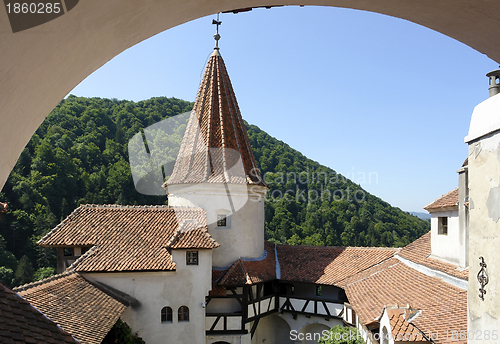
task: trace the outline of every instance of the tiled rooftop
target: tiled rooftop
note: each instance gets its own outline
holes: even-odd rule
[[[206,219],[206,213],[202,209],[186,208],[174,208],[166,206],[129,206],[107,205],[83,205],[78,208],[61,223],[39,241],[40,245],[48,247],[81,246],[94,247],[77,260],[70,268],[80,272],[145,271],[156,271],[175,270],[175,266],[168,251],[170,245],[174,248],[211,248],[219,246],[207,232]],[[198,227],[182,233],[179,223],[196,223]]]
[[[415,263],[423,265],[446,273],[453,276],[466,280],[468,279],[468,269],[463,270],[459,269],[457,265],[446,263],[434,258],[429,257],[431,253],[431,233],[429,232],[405,247],[398,253],[398,255]]]
[[[260,283],[277,279],[276,278],[275,245],[265,240],[265,258],[261,260],[244,260],[240,259],[235,262],[220,279],[218,283],[219,285],[230,286]]]
[[[407,321],[409,314],[410,316],[409,308],[405,307],[388,307],[386,310],[390,323],[391,327],[392,335],[395,341],[402,342],[429,342],[416,327],[411,323]]]
[[[385,306],[395,304],[409,304],[415,309],[423,311],[412,323],[418,328],[426,333],[438,333],[438,337],[433,339],[437,343],[465,343],[465,341],[453,341],[452,335],[445,336],[453,331],[467,331],[467,291],[453,286],[437,278],[428,276],[409,267],[395,258],[391,258],[381,266],[374,266],[357,277],[353,276],[345,288],[346,293],[350,303],[364,325],[372,324],[377,322]]]
[[[426,206],[424,209],[430,212],[431,212],[438,209],[454,207],[458,205],[458,188],[454,189],[456,190],[451,191],[437,199],[433,202]]]
[[[223,60],[216,49],[207,64],[202,82],[200,86],[172,174],[165,185],[208,182],[206,183],[224,183],[257,185],[266,186],[259,173],[233,89]]]
[[[388,259],[394,256],[401,249],[391,248],[342,247],[293,246],[277,245],[278,257],[281,270],[281,280],[287,281],[315,283],[329,285],[341,285],[343,280],[363,271]]]
[[[89,282],[77,273],[64,273],[44,280],[16,288],[17,292],[44,314],[77,339],[84,344],[99,344],[119,318],[127,306]]]
[[[29,343],[46,344],[79,343],[72,336],[63,330],[38,310],[33,307],[30,303],[8,288],[0,282],[0,343],[7,344],[24,344]]]
[[[166,245],[166,247],[174,249],[190,249],[194,248],[201,249],[211,249],[216,248],[220,246],[207,231],[206,227],[200,228],[198,223],[192,222],[184,222],[186,223],[181,223],[180,228],[176,230],[169,241]]]

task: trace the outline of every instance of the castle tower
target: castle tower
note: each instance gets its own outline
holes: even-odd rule
[[[213,252],[213,265],[217,267],[226,267],[241,257],[250,258],[258,258],[264,254],[264,198],[267,191],[267,186],[260,176],[236,99],[223,59],[217,46],[207,64],[205,71],[172,174],[165,185],[170,206],[202,207],[207,213],[207,221],[210,233],[221,246]]]

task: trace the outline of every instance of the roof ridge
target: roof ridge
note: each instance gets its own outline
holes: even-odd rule
[[[82,205],[81,205],[75,209],[62,221],[58,224],[40,239],[37,242],[38,245],[42,245],[42,242],[49,238],[53,233],[68,222],[70,222],[73,217],[83,209]]]
[[[68,271],[68,270],[59,274],[53,275],[38,281],[32,282],[16,287],[11,290],[14,290],[17,294],[18,290],[19,292],[26,291],[33,288],[40,286],[46,283],[54,281],[77,273],[73,271]]]
[[[67,271],[69,271],[76,272],[76,268],[78,264],[98,250],[99,246],[100,245],[95,245],[74,261],[67,269]]]
[[[433,201],[426,205],[426,206],[422,208],[426,210],[431,209],[436,209],[450,207],[450,205],[440,206],[442,205],[431,207],[431,206],[441,200],[455,192],[456,192],[460,189],[458,187],[444,194],[437,198]],[[457,198],[457,202],[453,205],[454,206],[459,203],[458,202],[459,201]]]
[[[335,249],[333,248],[342,249],[346,249],[350,248],[355,249],[362,249],[381,250],[392,250],[399,251],[403,248],[399,247],[377,247],[369,246],[371,247],[355,246],[328,246],[306,245],[296,245],[280,244],[276,244],[276,247],[292,247],[292,246],[296,247],[305,248],[326,249]]]
[[[0,286],[4,291],[5,293],[13,295],[13,296],[18,298],[20,302],[26,305],[27,305],[36,312],[41,315],[46,319],[52,324],[56,326],[58,330],[62,332],[64,334],[69,336],[77,343],[81,343],[80,341],[75,338],[75,337],[60,326],[54,321],[50,318],[44,313],[19,294],[16,290],[20,288],[21,287],[17,287],[13,289],[12,289],[8,287],[1,282],[0,281]],[[23,286],[27,286],[31,284],[35,284],[36,282],[34,283],[30,283]],[[51,277],[44,279],[45,280],[50,278]],[[53,277],[55,276],[50,276]]]
[[[343,281],[349,278],[351,278],[368,270],[376,266],[378,266],[391,259],[395,258],[395,255],[393,256],[385,259],[362,270],[359,271],[336,282],[337,286],[338,285]],[[382,270],[377,271],[370,275],[352,282],[344,286],[343,290],[344,289],[348,286],[357,283],[366,279],[379,273],[395,266],[403,262],[400,261],[396,259],[398,261],[394,264],[389,266]]]

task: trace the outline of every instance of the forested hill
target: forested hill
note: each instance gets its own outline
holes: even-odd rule
[[[102,204],[113,203],[134,205],[166,203],[166,196],[145,196],[135,191],[128,159],[128,140],[141,130],[161,120],[190,110],[192,103],[177,99],[160,97],[138,102],[69,96],[56,107],[35,133],[21,155],[0,195],[0,201],[8,203],[8,211],[0,221],[0,280],[12,286],[53,274],[55,265],[55,250],[38,248],[36,241],[55,226],[80,204],[93,203]],[[309,159],[282,142],[277,140],[255,126],[248,125],[248,133],[258,165],[270,188],[265,205],[266,212],[265,235],[268,240],[287,244],[363,246],[404,246],[429,230],[429,223],[389,205],[331,169]],[[180,143],[185,126],[179,126],[172,137]]]

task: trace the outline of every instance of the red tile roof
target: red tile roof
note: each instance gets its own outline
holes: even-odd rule
[[[281,280],[287,281],[302,282],[331,285],[341,285],[343,280],[363,271],[388,259],[394,256],[400,250],[395,248],[340,247],[297,246],[281,245],[277,245],[278,256],[281,272]]]
[[[423,311],[412,323],[425,333],[439,333],[438,338],[434,338],[435,343],[467,343],[462,340],[454,340],[451,335],[451,331],[467,331],[467,291],[453,286],[437,278],[428,276],[409,267],[395,258],[383,263],[387,267],[374,266],[357,279],[353,278],[344,288],[351,305],[358,315],[363,324],[368,325],[378,322],[381,312],[386,305],[399,304],[409,304],[415,309]],[[448,330],[449,337],[446,336]]]
[[[265,258],[261,260],[245,260],[239,259],[228,269],[224,275],[219,278],[218,284],[224,286],[239,286],[247,284],[253,284],[276,280],[275,244],[265,241]]]
[[[201,249],[211,249],[216,248],[220,246],[207,231],[206,227],[200,228],[200,225],[196,222],[188,222],[184,221],[174,233],[169,241],[165,246],[174,249],[190,249],[194,248]]]
[[[408,322],[407,319],[408,319],[412,309],[409,307],[387,307],[386,309],[387,315],[389,319],[391,327],[392,337],[395,341],[400,342],[429,342],[426,338],[413,324]]]
[[[466,280],[468,279],[468,269],[461,269],[456,265],[446,263],[434,258],[429,257],[431,253],[431,233],[428,232],[412,243],[403,248],[398,254],[398,255],[415,263],[423,265],[446,273],[453,276]]]
[[[46,344],[79,343],[76,339],[56,325],[56,324],[35,308],[27,301],[0,282],[0,343],[9,344],[22,344],[29,343]]]
[[[201,85],[189,120],[172,174],[165,185],[206,182],[211,183],[224,183],[257,185],[266,186],[260,175],[249,141],[246,130],[229,77],[223,60],[216,49],[209,59]]]
[[[221,278],[227,271],[228,270],[212,270],[212,288],[209,292],[209,296],[225,296],[226,294],[226,289],[223,287],[218,285],[219,282]]]
[[[56,323],[71,334],[83,344],[99,344],[119,318],[128,306],[98,288],[76,273],[64,273],[44,280],[16,288],[17,292]]]
[[[451,191],[437,199],[433,202],[423,208],[431,213],[434,210],[446,208],[454,207],[458,205],[458,188],[457,188],[452,191]]]
[[[189,247],[194,248],[212,248],[218,245],[207,232],[206,219],[206,213],[202,209],[188,208],[175,208],[164,206],[130,206],[108,205],[83,205],[78,208],[61,223],[39,241],[40,245],[48,247],[94,246],[70,267],[76,271],[83,272],[140,271],[147,270],[152,271],[175,270],[175,266],[168,251],[171,244],[173,248]],[[179,232],[179,223],[197,223],[201,228],[183,233]]]

